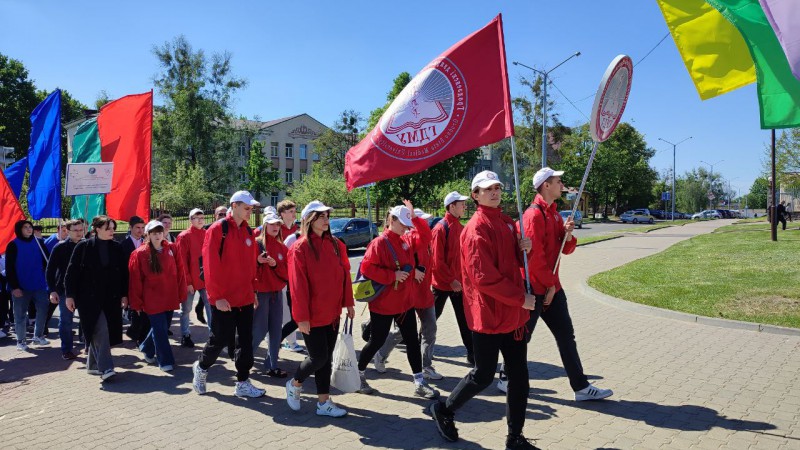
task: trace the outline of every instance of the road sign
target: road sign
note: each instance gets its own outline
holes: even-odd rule
[[[661,200],[664,201],[669,201],[671,198],[671,192],[663,192],[661,196]]]
[[[710,190],[707,195],[707,198],[710,200],[714,200],[715,198],[715,196]]]

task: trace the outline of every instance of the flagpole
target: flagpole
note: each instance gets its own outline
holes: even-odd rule
[[[511,135],[512,160],[516,194],[517,205],[519,216],[519,220],[518,220],[521,236],[525,238],[523,215],[521,197],[517,164],[517,160],[515,142],[515,137]],[[526,293],[532,294],[528,266],[528,252],[525,250],[523,261],[525,274],[526,288]]]

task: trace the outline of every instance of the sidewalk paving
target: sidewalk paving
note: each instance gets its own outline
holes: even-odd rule
[[[581,286],[590,275],[657,252],[683,240],[731,221],[713,221],[668,228],[581,247],[563,259],[562,279],[570,304],[583,364],[592,381],[616,392],[610,400],[592,403],[575,403],[552,337],[544,325],[538,326],[529,349],[531,389],[525,433],[541,448],[800,448],[800,338],[709,326],[631,312],[594,300]],[[384,376],[369,369],[368,376],[379,395],[333,395],[351,414],[342,420],[315,417],[313,376],[306,384],[302,411],[294,413],[284,403],[283,381],[263,376],[263,344],[257,355],[254,383],[267,389],[266,398],[245,400],[233,397],[234,371],[226,357],[210,370],[207,396],[198,396],[191,390],[191,366],[201,349],[173,348],[178,364],[173,376],[146,364],[127,339],[124,347],[113,350],[119,375],[104,385],[84,371],[85,354],[73,362],[61,361],[57,339],[48,347],[19,355],[10,339],[4,339],[0,348],[0,444],[5,448],[233,448],[472,448],[502,448],[505,433],[504,396],[492,386],[465,406],[456,417],[462,441],[447,445],[439,436],[424,408],[431,402],[413,397],[409,368],[402,351],[393,352]],[[450,306],[439,321],[436,368],[447,377],[436,385],[446,396],[468,369]],[[302,356],[283,350],[282,367],[293,373]],[[195,342],[205,342],[205,328],[193,326]],[[356,349],[364,345],[356,332]]]

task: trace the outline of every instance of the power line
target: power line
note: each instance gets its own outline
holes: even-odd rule
[[[551,81],[551,85],[570,103],[578,112],[586,118],[586,120],[590,120],[590,118],[571,101],[558,87],[555,83]]]

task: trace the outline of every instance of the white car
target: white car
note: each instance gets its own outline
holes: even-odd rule
[[[705,210],[695,214],[691,218],[692,220],[709,219],[720,219],[721,217],[718,211],[714,210]]]
[[[646,213],[642,210],[631,210],[633,211],[628,211],[620,215],[619,218],[623,223],[628,223],[628,222],[636,224],[641,223],[654,223],[654,218],[650,214]]]

